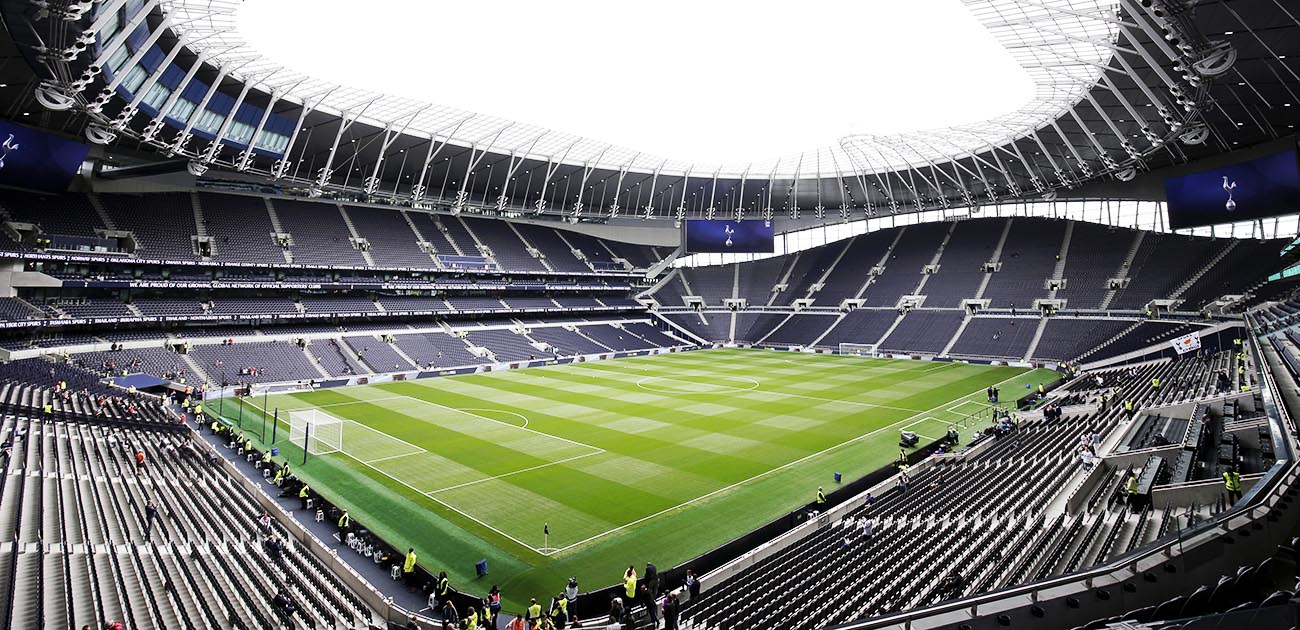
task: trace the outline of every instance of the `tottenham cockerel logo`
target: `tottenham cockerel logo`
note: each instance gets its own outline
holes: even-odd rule
[[[733,244],[732,236],[734,233],[734,229],[730,225],[726,225],[724,230],[726,236],[725,245],[727,247],[731,247]]]
[[[0,145],[0,169],[3,169],[5,165],[5,160],[11,152],[19,151],[20,145],[14,142],[15,138],[13,134],[9,134],[7,139]]]
[[[1237,185],[1237,181],[1229,182],[1229,178],[1227,176],[1223,176],[1223,188],[1227,194],[1227,200],[1225,206],[1226,210],[1230,212],[1234,211],[1237,205],[1233,198],[1233,193]]]

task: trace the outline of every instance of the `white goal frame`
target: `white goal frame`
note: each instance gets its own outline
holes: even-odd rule
[[[320,455],[344,451],[343,430],[345,420],[316,409],[289,410],[290,439],[292,443],[301,447],[311,455]]]
[[[839,354],[848,355],[874,357],[878,357],[878,344],[846,343],[840,343],[838,348]]]

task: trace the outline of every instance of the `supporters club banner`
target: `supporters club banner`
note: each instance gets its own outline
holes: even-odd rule
[[[1180,355],[1200,349],[1201,347],[1200,333],[1194,332],[1170,341],[1174,348]]]

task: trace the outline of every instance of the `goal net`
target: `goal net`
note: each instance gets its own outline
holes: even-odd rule
[[[874,357],[877,356],[877,344],[839,343],[839,354]]]
[[[309,454],[316,455],[338,452],[343,450],[343,436],[344,420],[315,409],[289,411],[290,431],[290,439],[292,443],[302,446]]]

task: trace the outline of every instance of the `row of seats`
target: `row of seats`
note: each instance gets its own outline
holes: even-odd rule
[[[1147,232],[1055,219],[1018,217],[973,219],[890,228],[793,254],[752,262],[678,270],[678,279],[662,286],[651,295],[663,307],[682,307],[686,294],[703,298],[705,306],[720,307],[727,298],[745,297],[750,307],[789,307],[795,299],[812,298],[814,306],[835,308],[847,298],[862,298],[868,306],[894,308],[903,295],[926,295],[925,307],[958,308],[964,299],[988,299],[990,308],[1031,310],[1036,299],[1060,298],[1072,309],[1142,309],[1152,299],[1181,298],[1190,311],[1221,295],[1237,293],[1267,273],[1282,242],[1236,241]],[[1001,241],[997,271],[984,271]],[[1129,278],[1127,287],[1112,290],[1109,279]],[[1221,264],[1205,269],[1206,261],[1225,251]],[[1131,248],[1140,241],[1131,265],[1124,267]],[[1053,291],[1047,280],[1055,278],[1064,287]],[[1180,295],[1177,291],[1193,277],[1192,285]],[[1237,261],[1237,268],[1222,265],[1227,260]],[[930,264],[937,264],[937,272],[926,273]],[[879,275],[867,272],[883,264]],[[1064,259],[1059,258],[1069,233]]]
[[[4,470],[0,527],[15,534],[17,545],[0,547],[0,566],[14,568],[0,580],[1,605],[12,610],[14,627],[75,627],[119,621],[129,628],[198,627],[270,628],[282,625],[271,596],[282,591],[299,607],[288,623],[292,628],[367,628],[377,617],[341,580],[274,521],[269,532],[285,549],[278,553],[263,542],[268,534],[256,524],[261,511],[255,500],[183,433],[10,417],[4,421],[4,431],[14,448]],[[156,505],[160,517],[151,521],[146,513],[147,501]],[[135,465],[136,452],[144,455],[145,466]]]
[[[1089,500],[1074,513],[1064,510],[1065,499],[1089,477],[1078,462],[1079,436],[1097,434],[1102,441],[1128,420],[1122,407],[1110,406],[1095,412],[1067,414],[1056,420],[1038,420],[1000,433],[973,456],[941,459],[911,477],[906,487],[893,484],[871,501],[855,505],[836,521],[821,523],[802,539],[716,583],[686,613],[694,628],[800,627],[839,623],[924,606],[1095,566],[1203,518],[1207,510],[1147,510],[1133,517],[1126,507],[1101,500],[1112,495],[1128,471],[1112,471],[1108,481],[1086,488]],[[1103,379],[1117,387],[1116,395],[1132,398],[1144,407],[1209,394],[1203,373],[1223,363],[1223,356],[1207,361],[1197,358],[1153,363],[1127,372],[1119,367]],[[1161,389],[1151,391],[1151,378],[1161,378]]]
[[[0,210],[6,220],[36,225],[47,238],[59,235],[93,239],[108,228],[130,231],[135,237],[137,257],[169,260],[192,260],[201,257],[197,238],[203,232],[210,240],[212,260],[267,265],[285,264],[407,267],[438,269],[443,256],[458,258],[480,257],[493,259],[496,267],[510,271],[592,272],[606,269],[621,271],[626,268],[613,259],[626,260],[631,268],[644,269],[668,255],[666,249],[627,243],[612,243],[576,232],[532,224],[513,225],[502,220],[440,215],[397,209],[350,206],[293,199],[275,199],[217,193],[101,194],[93,198],[85,194],[41,195],[7,190],[0,197]],[[14,249],[37,248],[36,242],[16,243],[6,235],[0,238],[6,247]]]

